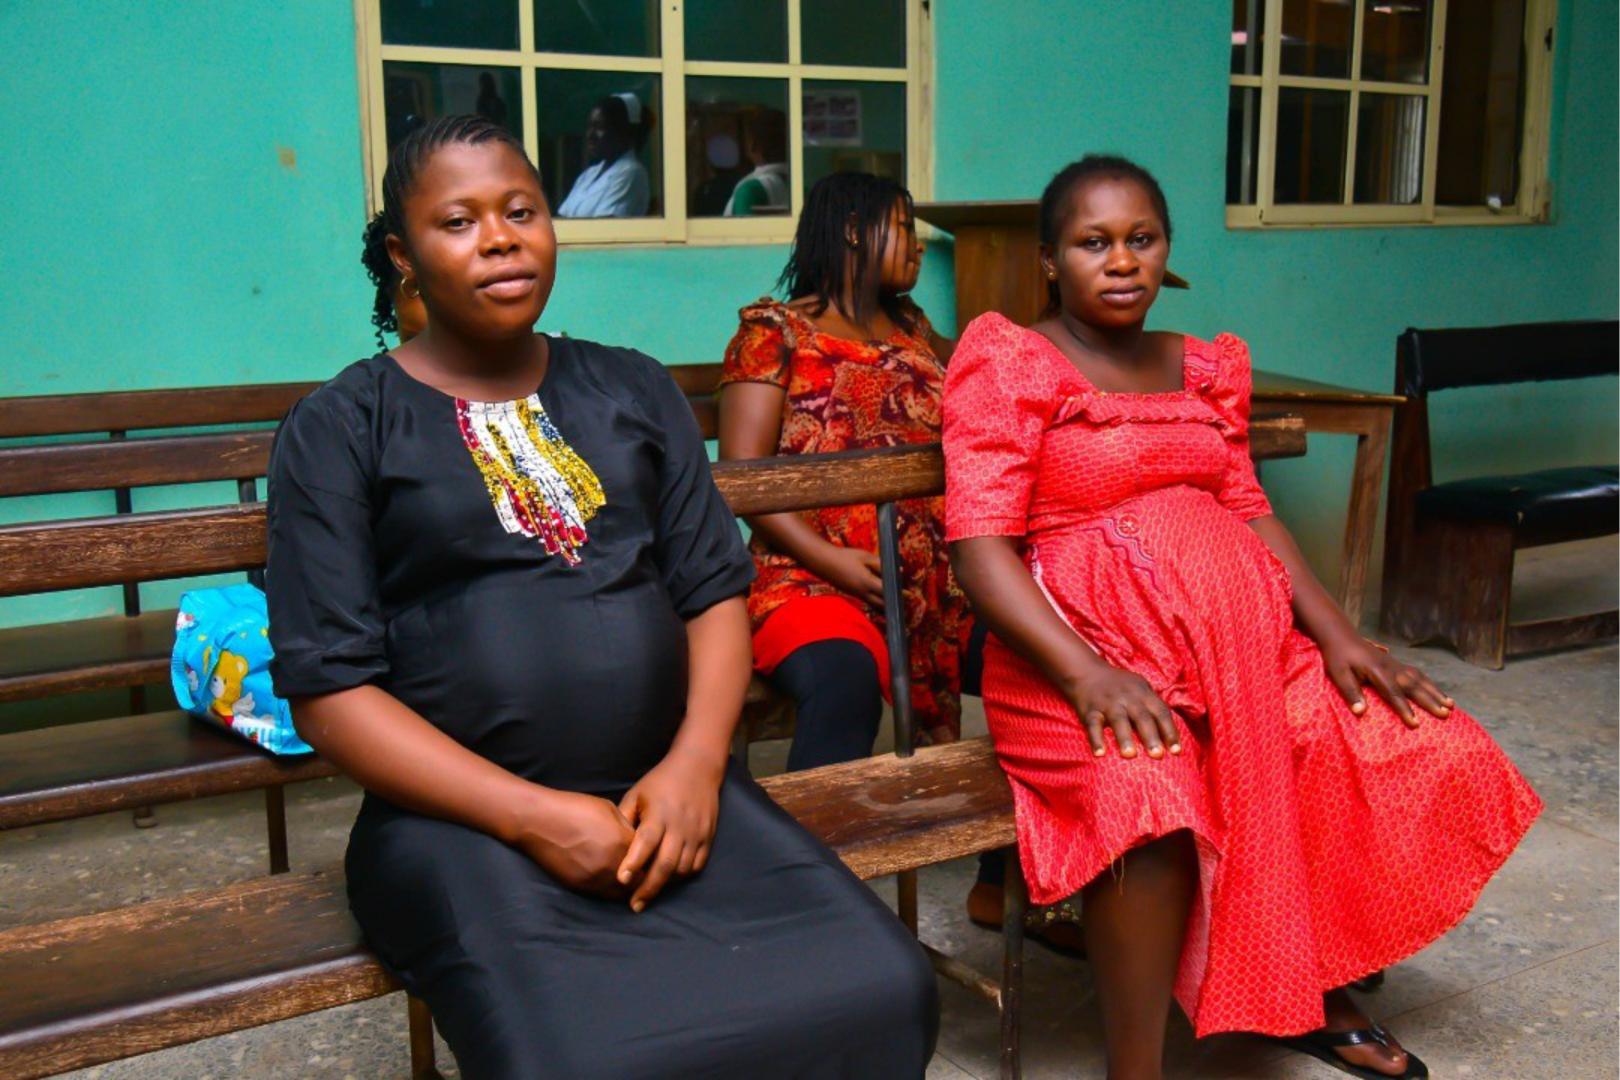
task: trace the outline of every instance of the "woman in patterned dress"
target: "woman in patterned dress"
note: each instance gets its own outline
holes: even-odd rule
[[[1058,173],[1041,200],[1042,264],[1054,290],[1054,313],[1028,330],[989,313],[962,334],[946,386],[947,529],[959,578],[992,635],[985,651],[984,701],[997,752],[1014,788],[1021,858],[1035,903],[1083,892],[1085,935],[1105,1024],[1110,1077],[1159,1077],[1166,1017],[1173,994],[1201,1036],[1229,1030],[1265,1033],[1360,1077],[1426,1077],[1424,1065],[1363,1014],[1342,988],[1421,949],[1461,920],[1540,810],[1540,801],[1487,733],[1424,675],[1361,637],[1313,575],[1258,485],[1248,452],[1249,356],[1244,343],[1225,333],[1210,341],[1142,328],[1165,274],[1171,223],[1161,190],[1144,170],[1118,158],[1087,158]]]
[[[917,281],[921,253],[909,194],[897,183],[867,174],[841,172],[818,181],[808,194],[782,281],[788,302],[765,298],[741,310],[739,327],[725,353],[720,419],[720,455],[727,459],[818,453],[938,442],[945,363],[952,348],[906,294]],[[864,505],[748,518],[758,575],[747,601],[754,630],[755,667],[796,702],[796,728],[788,766],[798,770],[870,754],[889,682],[881,620],[883,607],[875,507]],[[952,576],[944,540],[942,498],[904,501],[898,513],[912,695],[920,738],[939,744],[958,738],[961,655],[970,626],[966,603]]]
[[[413,131],[394,148],[383,184],[387,247],[409,293],[421,293],[429,318],[411,342],[351,365],[294,407],[278,432],[269,471],[268,588],[275,688],[290,700],[301,736],[366,789],[345,857],[349,905],[386,968],[428,1004],[466,1077],[499,1080],[679,1077],[922,1078],[932,1050],[938,1006],[931,967],[906,929],[832,854],[788,817],[728,757],[749,673],[749,628],[743,596],[754,569],[712,476],[687,400],[661,364],[635,351],[533,332],[556,275],[556,241],[536,171],[510,133],[480,117],[449,117]]]

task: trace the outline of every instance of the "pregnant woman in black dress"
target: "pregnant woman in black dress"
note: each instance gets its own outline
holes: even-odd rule
[[[920,1078],[933,1048],[938,1006],[928,964],[898,921],[825,849],[725,762],[750,669],[744,596],[753,568],[714,483],[687,401],[661,366],[641,353],[532,333],[555,278],[555,238],[535,171],[511,136],[485,121],[461,116],[418,128],[394,149],[383,185],[390,248],[407,294],[420,292],[429,312],[427,329],[408,344],[351,366],[292,410],[278,435],[270,472],[269,586],[275,679],[306,739],[367,789],[346,857],[351,907],[383,963],[428,1004],[467,1077]]]

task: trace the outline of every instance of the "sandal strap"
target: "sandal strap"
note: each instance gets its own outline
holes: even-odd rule
[[[1375,1043],[1387,1047],[1391,1047],[1391,1038],[1386,1030],[1376,1023],[1367,1028],[1336,1032],[1322,1031],[1313,1032],[1303,1037],[1319,1046],[1331,1048],[1351,1047]]]

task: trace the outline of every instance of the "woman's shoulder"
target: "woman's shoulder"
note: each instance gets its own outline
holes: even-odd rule
[[[964,350],[1000,352],[1010,349],[1022,350],[1034,347],[1040,335],[1034,330],[1021,326],[999,312],[986,311],[969,322],[958,339],[956,356],[962,356]]]
[[[1178,335],[1184,340],[1184,363],[1209,380],[1217,384],[1246,386],[1249,381],[1251,364],[1249,348],[1246,342],[1236,334],[1223,331],[1206,340],[1191,334]]]
[[[296,423],[308,426],[335,424],[350,428],[366,426],[377,411],[379,401],[383,394],[383,386],[394,374],[394,367],[385,351],[351,363],[296,403],[283,422],[283,427]]]
[[[605,344],[587,339],[554,336],[550,338],[552,346],[552,362],[573,370],[600,384],[624,384],[633,392],[643,389],[653,380],[672,379],[664,364],[646,353],[631,347]]]

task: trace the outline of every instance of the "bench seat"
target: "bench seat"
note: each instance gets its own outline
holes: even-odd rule
[[[335,767],[314,755],[278,758],[238,738],[176,710],[44,728],[0,736],[0,830],[88,816],[111,811],[173,802],[336,775]]]
[[[1416,506],[1421,514],[1460,520],[1493,522],[1523,529],[1534,534],[1574,539],[1614,533],[1620,513],[1620,468],[1613,466],[1576,466],[1505,476],[1478,477],[1434,485],[1416,494]]]
[[[379,996],[400,989],[365,948],[347,906],[340,872],[274,876],[117,910],[0,932],[0,1076],[27,1080],[164,1048]],[[986,737],[920,751],[910,758],[883,756],[762,780],[773,799],[828,845],[864,880],[1005,846],[1015,838],[1011,793]]]
[[[29,700],[84,691],[167,682],[175,629],[174,609],[144,612],[134,616],[117,615],[0,629],[0,703]]]

